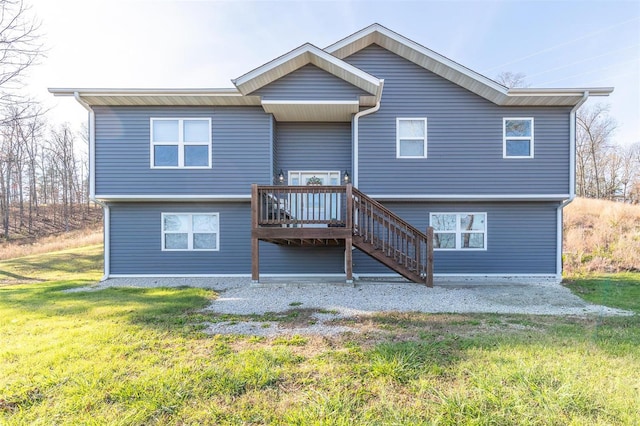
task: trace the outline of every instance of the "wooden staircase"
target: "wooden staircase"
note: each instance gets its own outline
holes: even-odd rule
[[[411,281],[418,283],[424,283],[430,287],[433,287],[433,228],[427,228],[427,234],[423,233],[381,204],[356,189],[352,187],[353,211],[353,245],[365,253]]]
[[[423,233],[384,206],[348,184],[344,186],[264,186],[253,184],[252,189],[252,281],[259,282],[259,240],[277,244],[302,246],[309,245],[337,245],[345,247],[345,265],[347,282],[352,282],[352,262],[351,247],[355,247],[411,281],[433,287],[433,229],[429,228]]]

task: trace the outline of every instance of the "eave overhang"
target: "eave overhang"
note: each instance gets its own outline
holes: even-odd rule
[[[334,101],[321,101],[273,100],[263,100],[262,105],[266,113],[273,114],[277,121],[301,121],[312,122],[316,121],[325,122],[349,122],[354,114],[358,112],[360,103],[356,100],[352,101],[342,101],[338,100]]]
[[[608,96],[614,88],[560,89],[508,88],[462,65],[378,24],[373,24],[325,48],[325,51],[338,58],[343,59],[371,45],[376,44],[458,85],[498,105],[505,106],[574,106],[580,102],[585,92],[589,92],[589,96]]]
[[[120,89],[95,88],[48,88],[49,92],[57,96],[76,96],[91,106],[260,106],[260,96],[244,96],[234,88],[224,89]]]

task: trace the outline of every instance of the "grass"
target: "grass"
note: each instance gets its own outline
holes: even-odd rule
[[[65,233],[52,235],[26,243],[18,241],[4,242],[0,242],[0,260],[12,259],[37,254],[44,254],[56,251],[63,250],[91,245],[97,245],[102,243],[103,237],[102,227],[93,227],[72,231]]]
[[[339,320],[362,331],[337,337],[303,336],[260,337],[204,334],[205,323],[231,318],[201,311],[217,294],[210,290],[191,288],[114,288],[97,291],[65,292],[99,279],[100,245],[0,262],[4,282],[0,290],[0,424],[104,424],[127,425],[150,424],[510,424],[639,424],[640,396],[640,274],[628,273],[577,279],[569,284],[573,291],[591,301],[632,310],[636,316],[612,318],[573,318],[523,315],[394,313]],[[309,310],[294,304],[287,313],[262,316],[233,316],[233,321],[272,321],[295,324],[308,316]]]

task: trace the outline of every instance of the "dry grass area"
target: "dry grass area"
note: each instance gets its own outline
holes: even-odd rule
[[[99,244],[103,242],[102,226],[94,226],[94,227],[82,229],[60,234],[47,236],[28,243],[21,241],[0,242],[0,260],[10,259],[37,254],[41,254],[74,248]]]
[[[602,200],[578,198],[564,209],[564,270],[567,275],[574,276],[602,272],[640,271],[640,206]]]

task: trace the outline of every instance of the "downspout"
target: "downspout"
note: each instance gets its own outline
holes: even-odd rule
[[[76,90],[74,97],[78,103],[84,107],[89,112],[89,188],[89,199],[103,207],[104,235],[104,274],[100,281],[106,280],[110,274],[110,207],[105,203],[96,199],[95,194],[95,113],[91,106],[81,98]]]
[[[570,111],[570,158],[570,167],[569,186],[570,194],[569,198],[562,203],[557,209],[557,253],[556,278],[559,283],[562,279],[562,259],[563,237],[563,209],[575,199],[576,195],[575,187],[576,175],[576,115],[577,111],[587,100],[589,96],[589,91],[584,91],[582,98]]]
[[[381,103],[381,98],[384,85],[384,79],[380,79],[380,87],[377,96],[377,100],[375,106],[369,109],[364,110],[359,112],[355,114],[353,124],[354,122],[354,129],[353,136],[354,140],[353,147],[353,183],[354,187],[358,188],[359,184],[359,118],[373,113],[379,110]]]
[[[376,98],[376,105],[370,108],[359,112],[354,115],[353,126],[353,168],[352,173],[353,177],[352,181],[353,183],[353,187],[358,188],[359,184],[359,118],[376,112],[380,109],[381,103],[381,98],[384,85],[384,79],[379,79],[380,85]],[[359,279],[358,274],[353,273],[352,275],[354,279]],[[345,274],[346,272],[346,256],[345,254]],[[352,250],[356,248],[353,246]]]

